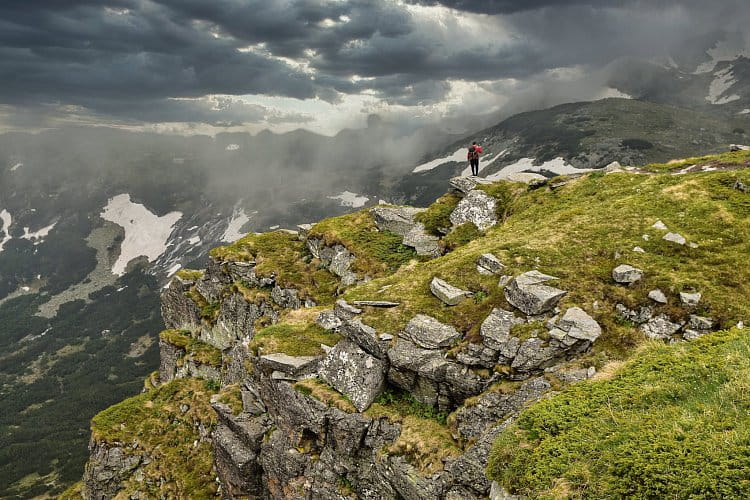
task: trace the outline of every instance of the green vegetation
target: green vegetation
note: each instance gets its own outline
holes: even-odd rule
[[[511,214],[513,201],[527,189],[525,184],[519,183],[502,182],[488,185],[478,185],[477,189],[483,191],[492,197],[496,199],[496,214],[499,221],[503,221]]]
[[[471,336],[493,307],[509,307],[495,276],[483,276],[476,272],[475,261],[483,253],[492,252],[507,266],[506,274],[515,275],[533,269],[561,278],[552,285],[568,291],[561,303],[561,308],[576,305],[591,313],[603,328],[603,335],[594,345],[592,357],[603,353],[605,359],[625,359],[644,336],[630,325],[617,320],[614,312],[617,302],[632,307],[648,303],[648,290],[660,288],[675,302],[680,291],[697,290],[704,294],[696,313],[712,317],[723,329],[750,315],[750,303],[744,299],[750,294],[750,283],[737,271],[743,268],[750,249],[750,196],[733,188],[736,180],[750,184],[750,169],[679,175],[641,175],[625,173],[583,176],[553,191],[541,189],[527,192],[513,199],[505,222],[487,231],[485,235],[440,258],[425,262],[414,262],[401,272],[350,289],[343,295],[346,300],[389,300],[400,302],[400,306],[385,310],[366,310],[362,320],[381,331],[399,331],[418,313],[431,315]],[[455,307],[447,307],[429,292],[429,283],[435,275],[458,287],[487,295],[479,305],[467,300]],[[621,263],[626,263],[645,270],[644,279],[632,287],[622,287],[611,280],[611,270]],[[699,247],[681,246],[662,240],[664,233],[651,227],[656,220],[661,220],[673,231],[681,234]],[[669,305],[656,308],[658,313],[668,313],[675,319],[686,319],[687,310]],[[633,252],[635,246],[641,246],[647,253]]]
[[[440,241],[441,246],[447,251],[452,251],[468,243],[481,237],[484,234],[478,229],[476,225],[471,222],[466,223],[456,227]]]
[[[750,151],[739,151],[735,152],[728,152],[717,155],[711,155],[696,157],[691,157],[666,163],[650,164],[645,166],[644,169],[653,172],[664,172],[677,171],[692,166],[727,166],[746,167],[750,166]]]
[[[357,411],[349,398],[334,389],[322,380],[315,378],[298,381],[294,386],[295,390],[312,397],[324,403],[330,407],[334,407],[348,413],[354,413]]]
[[[139,466],[145,477],[154,481],[137,482],[133,477],[124,483],[124,492],[140,491],[152,495],[185,498],[207,498],[215,495],[216,489],[212,467],[212,454],[210,441],[203,439],[196,428],[196,422],[211,430],[216,423],[216,415],[210,405],[210,398],[213,392],[203,381],[192,379],[178,379],[147,393],[130,398],[107,409],[95,416],[91,423],[92,437],[98,443],[110,444],[138,442],[140,446],[135,449],[124,447],[127,453],[139,454],[148,449],[150,464]],[[161,486],[158,480],[162,476],[168,481]]]
[[[452,225],[450,220],[450,216],[462,198],[454,193],[449,193],[436,200],[428,209],[416,215],[415,220],[421,223],[425,226],[425,230],[432,235],[441,237],[449,231]]]
[[[395,234],[377,229],[373,218],[368,209],[334,218],[327,219],[315,225],[308,236],[322,238],[328,247],[338,244],[344,245],[356,258],[352,265],[352,270],[359,274],[374,277],[382,276],[392,272],[416,257],[416,253],[413,249],[402,244],[402,238]]]
[[[423,475],[429,476],[443,469],[443,459],[459,456],[462,452],[461,448],[452,435],[450,430],[446,424],[446,415],[438,412],[433,408],[418,402],[410,395],[395,392],[387,391],[376,400],[364,414],[372,418],[387,418],[393,422],[401,423],[401,434],[395,442],[383,450],[385,453],[404,456],[411,464],[418,468]]]
[[[221,351],[215,347],[194,338],[189,330],[165,330],[160,333],[159,338],[163,341],[178,347],[186,351],[186,356],[183,360],[192,360],[197,363],[213,366],[221,366],[222,356]]]
[[[750,340],[745,331],[736,329],[706,336],[694,342],[673,346],[651,343],[609,378],[571,386],[552,399],[543,400],[521,414],[517,420],[498,437],[491,452],[488,475],[509,490],[533,497],[556,498],[743,498],[750,496],[750,482],[746,474],[750,465],[750,360]]]
[[[513,336],[519,338],[522,342],[530,338],[535,337],[543,338],[545,340],[549,340],[548,331],[543,322],[539,321],[534,321],[532,322],[519,324],[511,326],[510,334]]]
[[[284,353],[291,356],[312,356],[325,354],[320,344],[333,346],[342,338],[338,334],[324,330],[314,322],[315,316],[321,311],[320,307],[312,309],[302,309],[288,313],[281,322],[264,328],[256,333],[249,346],[249,350],[256,354]]]
[[[331,304],[339,282],[332,274],[320,266],[320,262],[311,258],[305,244],[296,235],[283,231],[260,234],[250,234],[230,245],[211,249],[210,256],[226,261],[256,261],[255,272],[261,276],[269,276],[273,273],[276,277],[276,281],[280,286],[299,289],[301,299],[312,298],[317,304]]]
[[[240,388],[238,384],[235,384],[224,387],[219,393],[218,401],[223,404],[227,405],[232,411],[233,415],[239,415],[243,409],[242,397]]]
[[[186,281],[194,281],[198,280],[202,278],[204,274],[202,270],[180,269],[176,274],[176,276]]]

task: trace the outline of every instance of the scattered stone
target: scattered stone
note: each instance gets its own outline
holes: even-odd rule
[[[657,220],[652,226],[652,228],[660,230],[668,230],[668,228],[661,220]]]
[[[677,233],[673,233],[672,232],[668,233],[662,238],[663,240],[675,243],[679,245],[685,245],[686,243],[686,239],[681,235]]]
[[[689,244],[688,242],[688,246],[693,249],[698,248],[699,246],[698,244],[694,242],[690,242]]]
[[[478,269],[482,269],[486,271],[490,274],[498,274],[504,270],[505,266],[496,256],[490,253],[486,253],[479,257],[476,264]]]
[[[667,316],[663,314],[649,320],[648,322],[641,326],[641,329],[648,338],[653,339],[659,339],[666,340],[679,331],[682,325],[672,322]]]
[[[501,276],[499,281],[498,284],[499,287],[505,287],[513,278],[513,276],[509,275],[504,275],[502,276]]]
[[[419,213],[425,210],[411,207],[382,207],[378,206],[371,209],[377,228],[382,231],[388,231],[397,234],[403,238],[403,244],[411,247],[415,249],[418,255],[423,256],[438,257],[441,253],[438,237],[425,233],[424,225],[415,221],[415,216]]]
[[[444,324],[429,316],[420,314],[414,317],[405,327],[404,336],[419,346],[426,349],[437,349],[449,347],[462,336],[456,329],[451,326]]]
[[[750,188],[744,183],[738,180],[734,184],[733,188],[740,191],[744,193],[746,193],[750,192]]]
[[[464,194],[467,194],[473,190],[475,190],[478,185],[492,184],[492,182],[482,178],[471,176],[472,177],[466,176],[468,177],[455,177],[449,180],[450,186],[456,190]]]
[[[390,334],[386,333],[384,333],[379,335],[379,339],[382,341],[389,342],[393,340],[394,338],[394,336]]]
[[[361,412],[365,411],[382,391],[384,385],[386,366],[384,362],[367,353],[354,343],[348,340],[343,340],[332,349],[320,363],[319,376],[335,389],[349,397],[355,407]]]
[[[458,204],[451,215],[450,220],[453,225],[458,226],[470,222],[475,224],[479,230],[483,231],[497,224],[498,221],[496,212],[497,200],[480,190],[472,190]]]
[[[329,331],[338,331],[342,324],[342,321],[336,314],[333,310],[326,310],[321,312],[320,312],[316,318],[316,324],[322,328]]]
[[[628,309],[625,305],[618,303],[616,307],[617,312],[625,319],[637,324],[642,324],[648,322],[653,316],[653,309],[649,306],[643,306],[637,311]]]
[[[696,315],[690,315],[688,323],[688,328],[696,330],[702,330],[706,331],[712,329],[714,325],[713,319]]]
[[[648,297],[649,298],[654,301],[658,303],[665,304],[668,302],[666,295],[660,290],[656,289],[649,292]]]
[[[361,300],[363,301],[352,301],[352,304],[359,307],[369,307],[386,308],[398,307],[401,304],[397,302],[385,301]]]
[[[650,240],[650,236],[647,234],[643,234],[642,236],[643,240],[648,241]]]
[[[349,320],[362,313],[362,310],[349,304],[342,299],[340,299],[335,302],[334,311],[336,316],[343,321]]]
[[[557,324],[557,328],[567,333],[567,336],[579,340],[583,340],[593,342],[601,335],[602,331],[600,326],[595,320],[579,307],[570,307]]]
[[[464,300],[473,295],[471,292],[460,289],[451,285],[443,280],[436,277],[430,282],[430,289],[433,294],[447,305],[453,306],[457,305]]]
[[[357,319],[345,322],[341,329],[342,333],[346,335],[348,339],[357,344],[363,350],[379,359],[383,359],[386,355],[381,345],[375,329],[363,323],[360,320]]]
[[[559,348],[547,344],[546,340],[536,337],[532,337],[522,343],[510,367],[517,372],[531,372],[543,369],[554,364],[555,360],[564,352]]]
[[[509,303],[523,312],[528,315],[537,315],[552,311],[559,301],[568,292],[549,286],[543,284],[550,281],[559,279],[542,273],[538,271],[529,271],[511,280],[504,289],[504,294]]]
[[[637,246],[633,248],[633,252],[640,253],[641,253],[645,254],[646,252],[644,249],[639,246]]]
[[[642,279],[643,275],[643,270],[630,266],[630,265],[623,264],[612,270],[612,276],[615,282],[630,285]]]
[[[704,335],[709,332],[704,331],[700,331],[689,329],[687,329],[683,331],[683,339],[687,341],[690,341],[695,340],[700,337]]]
[[[682,303],[688,306],[696,306],[700,301],[702,297],[702,293],[694,293],[680,292],[680,299]]]

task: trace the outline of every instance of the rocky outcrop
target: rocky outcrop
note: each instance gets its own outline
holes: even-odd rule
[[[325,267],[333,274],[341,278],[341,283],[346,286],[351,285],[359,281],[359,277],[351,268],[356,258],[346,247],[340,244],[336,244],[328,247],[323,239],[310,237],[306,241],[308,249],[314,257],[320,259]]]
[[[320,377],[341,393],[347,395],[359,412],[366,410],[374,400],[383,390],[387,365],[381,360],[363,350],[353,342],[346,340],[336,345],[321,362],[319,373]]]
[[[85,498],[98,500],[114,498],[116,494],[122,487],[124,481],[131,477],[143,460],[141,456],[129,453],[124,449],[124,445],[113,445],[101,442],[97,442],[92,439],[89,445],[89,460],[85,467],[83,479],[83,490]]]
[[[461,176],[459,177],[455,177],[449,180],[449,183],[452,188],[462,194],[468,194],[478,186],[481,185],[487,185],[492,184],[492,181],[474,176],[469,177],[467,176]]]
[[[459,226],[466,223],[473,223],[478,229],[483,231],[497,224],[498,220],[496,211],[497,207],[497,200],[480,190],[471,190],[459,203],[451,214],[450,219],[451,223],[455,226]]]
[[[183,279],[176,275],[171,281],[166,291],[162,294],[161,307],[161,311],[162,317],[167,328],[177,329],[184,328],[194,328],[200,325],[200,316],[201,312],[200,308],[188,295],[190,291],[195,285],[195,281]]]
[[[408,207],[374,207],[371,211],[377,227],[382,231],[388,231],[396,234],[402,237],[404,245],[414,248],[417,254],[421,256],[436,257],[441,255],[438,238],[425,232],[424,225],[415,220],[415,216],[425,210]]]

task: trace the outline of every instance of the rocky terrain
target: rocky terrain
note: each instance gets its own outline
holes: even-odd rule
[[[205,271],[179,271],[162,295],[161,313],[166,329],[159,334],[160,369],[146,379],[143,393],[107,409],[93,419],[89,458],[82,481],[62,495],[66,498],[222,497],[227,498],[448,498],[581,497],[705,495],[744,496],[746,483],[736,480],[737,465],[720,465],[744,450],[742,440],[730,440],[726,450],[706,448],[719,432],[743,434],[745,419],[730,418],[738,411],[716,401],[737,401],[739,377],[718,376],[696,386],[684,374],[690,356],[709,356],[712,373],[730,373],[747,344],[740,340],[750,309],[742,298],[750,291],[744,265],[750,239],[749,154],[747,150],[627,169],[615,163],[600,171],[521,182],[455,178],[450,191],[426,209],[382,205],[297,228],[249,236],[212,251]],[[686,471],[664,478],[661,468],[645,468],[623,460],[633,454],[625,441],[605,442],[607,433],[582,441],[571,421],[586,429],[606,429],[597,418],[609,418],[618,430],[662,432],[660,440],[641,439],[636,454],[653,455],[667,469],[680,469],[711,455],[700,469],[711,481],[701,481]],[[685,448],[662,427],[688,419],[661,419],[656,401],[689,413],[693,427],[714,418]],[[654,378],[655,366],[675,379]],[[700,399],[682,383],[699,389]],[[608,474],[618,481],[597,481]],[[626,417],[629,427],[615,424]]]

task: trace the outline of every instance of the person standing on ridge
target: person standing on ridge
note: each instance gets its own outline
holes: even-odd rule
[[[479,159],[480,155],[483,151],[481,146],[477,145],[475,140],[469,148],[467,157],[471,167],[472,176],[478,176],[479,172]]]

